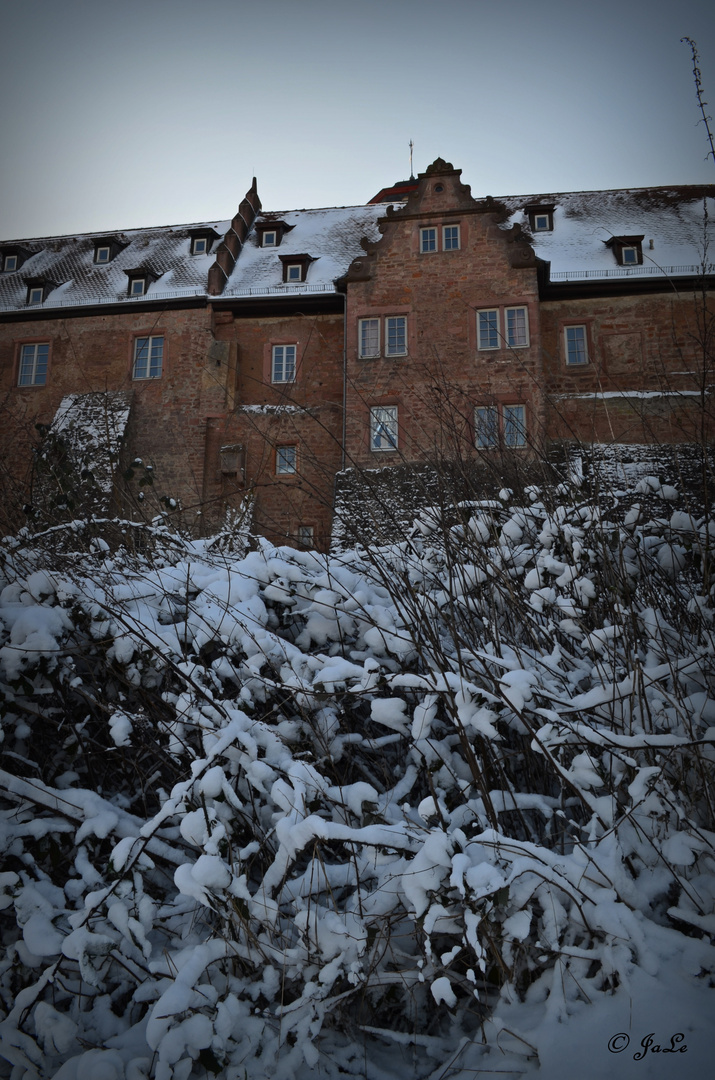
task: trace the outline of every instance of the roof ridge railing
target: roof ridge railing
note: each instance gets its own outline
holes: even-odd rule
[[[0,311],[45,310],[72,307],[82,307],[103,304],[127,304],[134,305],[140,303],[174,299],[203,297],[212,301],[248,296],[258,297],[262,296],[299,295],[307,293],[335,293],[335,287],[331,284],[313,285],[304,284],[300,285],[256,286],[225,293],[220,297],[211,296],[204,290],[194,290],[152,291],[139,296],[92,296],[77,300],[69,299],[48,299],[42,303],[26,304],[0,303]]]
[[[698,276],[715,273],[715,263],[701,263],[662,267],[640,265],[633,267],[624,267],[606,270],[577,270],[552,272],[549,277],[550,281],[563,281],[593,279],[657,276],[665,277],[686,275],[693,276]]]

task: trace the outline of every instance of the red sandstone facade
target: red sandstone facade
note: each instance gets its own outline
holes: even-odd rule
[[[329,546],[334,477],[344,467],[376,468],[438,456],[539,452],[555,440],[610,442],[694,442],[711,436],[708,402],[712,382],[712,267],[699,268],[692,238],[676,236],[684,204],[691,208],[713,192],[626,193],[633,224],[613,192],[567,197],[475,199],[451,166],[439,160],[410,185],[405,204],[263,215],[254,184],[231,223],[103,237],[0,244],[0,371],[3,414],[0,436],[8,517],[18,523],[19,506],[32,503],[32,451],[39,425],[50,426],[65,395],[122,390],[132,394],[124,457],[153,465],[154,493],[174,498],[188,526],[205,531],[250,497],[256,530],[275,541]],[[594,242],[593,217],[602,194],[605,224]],[[119,484],[120,510],[129,515],[138,507]],[[681,261],[669,270],[657,261],[673,251]],[[652,224],[655,239],[636,233],[640,221]]]

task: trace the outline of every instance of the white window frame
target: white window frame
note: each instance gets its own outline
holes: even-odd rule
[[[297,345],[293,343],[273,345],[271,349],[271,382],[275,384],[283,384],[295,382],[297,366]]]
[[[111,261],[111,247],[108,245],[100,245],[95,249],[94,263],[100,265],[105,265]]]
[[[267,248],[272,248],[277,246],[277,232],[273,230],[269,231],[263,231],[261,239],[261,246]]]
[[[129,294],[132,297],[137,297],[146,295],[147,283],[147,279],[144,277],[135,277],[130,279]]]
[[[17,255],[11,255],[9,254],[4,257],[3,264],[3,272],[13,272],[17,270],[18,259]]]
[[[533,218],[534,222],[534,232],[543,232],[552,231],[551,220],[550,214],[546,213],[536,213]]]
[[[30,287],[27,302],[30,305],[42,304],[44,301],[44,288],[40,286]]]
[[[358,354],[359,358],[378,358],[381,356],[380,345],[380,324],[381,320],[377,317],[366,317],[358,320]],[[369,341],[372,337],[372,343]]]
[[[479,351],[492,351],[501,348],[501,321],[500,310],[497,308],[489,308],[487,309],[480,309],[476,311],[477,323],[477,342]],[[482,317],[494,316],[494,319],[490,319],[483,327],[482,322]],[[492,344],[492,336],[496,336]]]
[[[192,237],[191,250],[191,255],[198,255],[207,254],[209,250],[209,242],[207,237]]]
[[[296,444],[285,444],[276,446],[276,452],[275,469],[276,475],[280,475],[284,476],[297,474],[298,468],[298,448]]]
[[[300,263],[289,264],[286,265],[286,277],[285,279],[286,283],[297,283],[303,281],[303,265]]]
[[[41,342],[24,344],[20,346],[18,377],[18,386],[24,387],[31,386],[46,386],[49,357],[49,343]]]
[[[397,405],[390,406],[376,406],[370,408],[370,449],[375,452],[395,451],[398,447],[399,435],[399,414]]]
[[[528,307],[525,305],[505,306],[504,315],[506,346],[511,349],[522,348],[529,348],[529,328]],[[515,327],[510,325],[511,321],[510,316],[517,316],[523,314],[523,327],[515,326],[518,331],[523,330],[523,340],[516,340],[516,337],[521,337],[521,333],[515,335],[513,332]]]
[[[404,356],[408,354],[407,315],[385,316],[384,341],[385,357]]]
[[[564,352],[566,365],[570,367],[582,367],[589,364],[587,328],[585,324],[574,324],[564,326],[563,330],[564,336]],[[569,334],[580,330],[581,334],[580,344],[576,339],[569,340]]]
[[[503,404],[502,409],[502,417],[504,446],[509,449],[519,449],[526,446],[526,409],[524,404]]]
[[[453,225],[444,225],[442,229],[442,243],[443,251],[451,251],[460,249],[461,243],[460,226],[452,224]],[[448,230],[456,230],[456,237],[447,236]],[[456,238],[456,244],[450,242]],[[449,240],[449,247],[448,244],[448,238]]]
[[[639,259],[640,253],[638,248],[633,245],[626,245],[621,248],[621,263],[625,266],[634,266],[639,265]]]
[[[437,227],[424,227],[420,229],[420,253],[430,253],[437,252],[438,248],[438,232]]]
[[[146,381],[161,378],[163,373],[165,340],[163,335],[146,335],[135,338],[132,378],[138,381]],[[144,350],[146,351],[146,356],[139,355]]]

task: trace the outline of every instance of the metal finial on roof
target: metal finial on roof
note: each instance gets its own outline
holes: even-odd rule
[[[411,138],[409,142],[410,154],[410,180],[414,180],[413,165],[413,141]]]

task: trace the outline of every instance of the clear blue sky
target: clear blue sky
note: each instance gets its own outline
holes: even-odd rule
[[[382,187],[409,175],[409,140],[413,138],[415,173],[440,155],[459,167],[476,196],[715,181],[715,163],[706,161],[707,145],[696,102],[689,49],[679,41],[684,34],[697,39],[705,92],[715,107],[715,14],[712,0],[383,0],[201,0],[30,0],[4,9],[0,53],[0,237],[5,239],[229,218],[256,174],[264,207],[274,210],[365,202]]]

